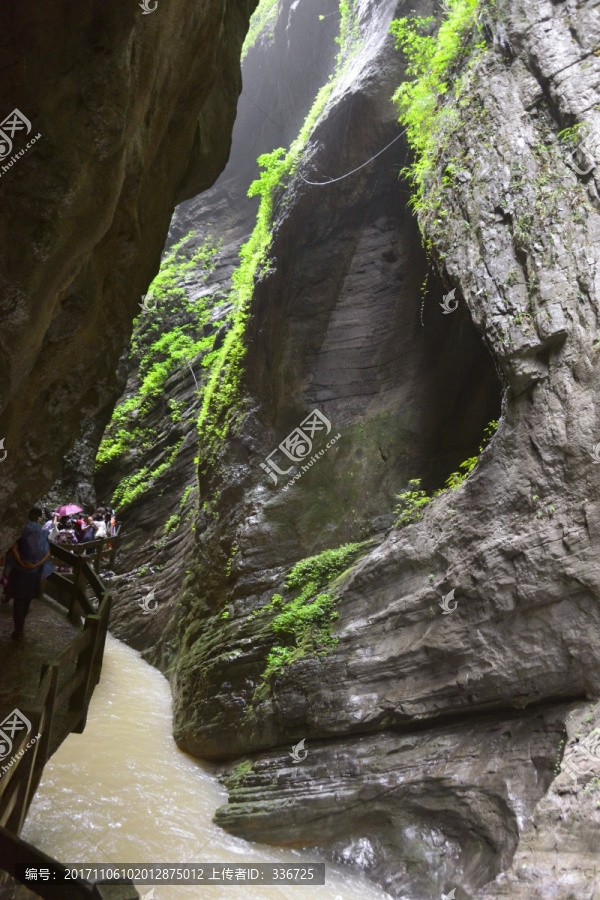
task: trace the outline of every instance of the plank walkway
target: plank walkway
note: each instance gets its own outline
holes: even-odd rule
[[[25,625],[25,638],[20,642],[10,639],[13,628],[12,603],[0,604],[0,644],[2,660],[0,670],[0,721],[19,704],[30,705],[38,690],[42,665],[68,646],[81,631],[70,622],[64,610],[58,603],[47,599],[32,601]]]
[[[52,573],[45,582],[46,597],[32,602],[25,625],[25,638],[14,642],[10,636],[13,629],[11,604],[0,604],[0,646],[3,650],[0,683],[0,706],[4,760],[9,763],[8,753],[13,753],[10,765],[0,776],[0,895],[5,897],[10,889],[16,899],[24,894],[11,878],[18,862],[31,867],[50,866],[62,869],[59,863],[18,837],[30,802],[43,773],[45,763],[70,733],[84,731],[90,699],[99,680],[112,599],[98,575],[104,548],[99,546],[93,558],[51,543],[52,559],[66,570]],[[135,900],[139,895],[133,884],[91,885],[78,880],[66,884],[36,883],[35,892],[45,900]],[[30,731],[11,732],[14,721],[24,716],[30,721]],[[30,748],[26,741],[39,732],[41,736]],[[114,562],[114,546],[108,558]]]

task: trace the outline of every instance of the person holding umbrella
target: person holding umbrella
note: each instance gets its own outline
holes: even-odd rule
[[[61,544],[68,544],[79,543],[80,539],[80,530],[77,526],[73,529],[68,520],[77,513],[83,512],[82,508],[75,504],[68,504],[58,508],[54,514],[60,519],[58,524],[59,534],[52,539]]]
[[[76,513],[83,512],[82,508],[74,504],[69,504],[58,508],[55,514],[60,517],[70,517],[76,514]]]
[[[55,538],[55,543],[59,545],[66,546],[77,544],[79,542],[75,531],[70,525],[70,521],[67,515],[62,515],[58,523],[58,532]],[[57,565],[56,570],[60,573],[67,574],[71,574],[72,570],[69,565]],[[70,507],[62,507],[56,512],[58,513],[62,510]]]

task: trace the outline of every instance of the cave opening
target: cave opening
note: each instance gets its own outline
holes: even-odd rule
[[[454,297],[438,275],[430,273],[427,292],[422,301],[419,319],[421,345],[425,364],[421,367],[420,404],[420,453],[417,477],[421,479],[423,489],[429,492],[443,487],[449,475],[458,470],[461,462],[478,455],[486,426],[500,418],[503,392],[499,370],[463,299],[455,292]]]

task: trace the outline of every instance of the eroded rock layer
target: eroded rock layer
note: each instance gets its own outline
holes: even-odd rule
[[[247,99],[234,149],[235,166],[209,196],[183,206],[172,224],[177,239],[193,225],[223,239],[215,271],[189,295],[228,293],[237,249],[252,227],[249,205],[236,204],[256,172],[255,154],[294,139],[317,91],[335,71],[335,83],[306,143],[298,166],[275,191],[269,255],[257,274],[244,333],[243,378],[225,441],[205,435],[199,449],[199,499],[194,538],[185,519],[166,541],[161,530],[180,506],[181,488],[195,485],[195,421],[205,395],[181,365],[147,414],[156,424],[157,444],[123,456],[103,483],[105,491],[143,466],[160,465],[170,441],[183,441],[174,463],[124,514],[134,537],[121,565],[144,570],[151,542],[157,542],[157,569],[121,592],[117,630],[172,676],[175,734],[181,749],[223,763],[231,800],[216,815],[221,825],[249,839],[325,849],[332,857],[363,868],[397,897],[430,900],[454,891],[457,898],[587,900],[599,889],[597,781],[567,773],[568,756],[598,724],[600,483],[597,463],[599,199],[596,172],[561,134],[577,124],[598,125],[600,9],[574,0],[499,0],[480,9],[481,49],[461,63],[469,79],[432,177],[440,215],[420,217],[439,273],[433,274],[411,209],[409,186],[397,176],[409,157],[390,98],[406,72],[389,32],[391,19],[411,12],[405,2],[356,0],[352,42],[340,67],[331,26],[339,5],[281,0],[276,21],[248,59]],[[499,427],[466,481],[422,507],[408,527],[393,528],[396,495],[413,485],[413,504],[442,486],[463,460],[478,454],[486,423],[499,418]],[[139,585],[156,588],[161,610],[140,624]],[[211,326],[217,351],[229,334],[228,306],[217,304]],[[165,425],[169,399],[190,408],[188,424]],[[316,409],[310,454],[298,451],[298,438]],[[301,86],[285,77],[311,58],[311,78]],[[301,561],[344,544],[354,545],[318,563]],[[460,304],[450,315],[439,303],[452,287]],[[436,3],[420,2],[414,12],[442,14]],[[308,755],[290,761],[291,747],[303,741]]]
[[[564,803],[558,790],[537,806],[561,757],[560,726],[570,708],[599,695],[599,480],[595,458],[598,385],[598,197],[594,172],[578,173],[558,134],[597,115],[599,13],[591,4],[499,1],[482,22],[486,46],[471,69],[468,96],[439,168],[444,223],[429,234],[446,286],[456,287],[461,311],[445,317],[438,307],[443,288],[434,284],[421,319],[419,292],[427,267],[391,153],[342,182],[319,187],[307,184],[352,170],[393,138],[396,127],[389,97],[403,76],[398,55],[385,32],[397,5],[360,3],[361,42],[313,132],[303,163],[276,209],[270,267],[256,283],[247,332],[244,416],[216,462],[201,465],[199,547],[177,624],[180,639],[174,676],[176,738],[184,749],[213,760],[257,754],[232,776],[232,804],[218,815],[237,834],[293,844],[311,843],[308,821],[319,841],[369,870],[397,896],[423,900],[455,888],[459,897],[472,896],[509,864],[531,814],[539,837]],[[280,646],[283,609],[290,600],[283,579],[294,563],[324,549],[362,538],[361,558],[334,585],[333,639],[320,653],[314,644]],[[463,808],[445,821],[428,806],[423,781],[433,771],[440,794],[453,809],[460,779],[437,772],[433,736],[442,728],[466,730],[467,756],[488,766],[478,787],[491,802],[478,807],[479,823]],[[272,483],[259,465],[317,407],[341,438],[314,462],[287,490],[285,476]],[[430,491],[476,449],[485,424],[499,412],[498,366],[504,390],[500,428],[463,485],[438,497],[411,527],[390,531],[395,493],[415,477]],[[560,862],[561,882],[549,867],[542,841],[518,852],[527,860],[527,888],[543,898],[586,898],[599,866],[589,851]],[[519,718],[520,737],[508,726],[498,754],[515,762],[516,780],[494,762],[484,715],[498,727],[525,707]],[[410,736],[423,742],[414,781],[396,785],[400,754]],[[400,823],[376,798],[388,786],[417,819]],[[281,762],[301,738],[314,749],[302,768]],[[340,788],[339,760],[356,760],[356,790]],[[498,778],[512,811],[503,810],[503,840],[496,841]],[[405,830],[418,842],[420,859],[408,866]],[[582,816],[578,826],[590,845],[596,819]],[[438,853],[463,828],[460,852]],[[366,846],[375,821],[384,818],[383,836]],[[457,607],[445,616],[439,604],[453,590]],[[362,824],[351,815],[360,794]],[[500,882],[485,897],[507,895]],[[486,835],[484,852],[472,834]],[[478,339],[483,334],[493,362]],[[346,815],[351,833],[339,826]]]
[[[142,420],[150,440],[134,438],[130,447],[104,464],[100,453],[95,480],[99,502],[109,502],[118,486],[145,468],[154,474],[177,443],[184,441],[168,467],[148,482],[148,488],[129,502],[119,502],[118,515],[126,535],[113,586],[119,590],[113,611],[112,631],[146,652],[163,636],[162,650],[168,658],[171,645],[177,642],[172,618],[194,551],[193,523],[198,511],[197,441],[196,424],[210,370],[205,364],[229,330],[231,275],[239,263],[239,250],[255,225],[257,202],[247,196],[250,183],[259,175],[257,156],[293,139],[319,90],[332,71],[338,48],[335,41],[339,31],[338,0],[306,0],[301,4],[282,3],[272,32],[267,27],[246,47],[243,62],[243,87],[233,132],[231,157],[225,170],[213,188],[179,205],[172,219],[167,248],[190,235],[184,246],[188,255],[209,240],[216,250],[210,272],[196,266],[170,295],[152,303],[158,306],[136,320],[133,341],[122,364],[128,373],[122,403],[137,395],[148,367],[165,356],[152,343],[160,333],[177,337],[183,326],[198,336],[213,336],[204,349],[172,362],[172,369],[160,392],[138,405],[146,411],[139,415],[137,408],[126,424],[134,433]],[[139,604],[151,589],[158,605],[156,615],[144,617]],[[94,478],[91,466],[85,466],[76,479],[85,483]],[[206,324],[200,324],[198,311],[203,302],[210,310]],[[281,52],[284,47],[293,48],[293,53]]]
[[[28,505],[53,485],[63,455],[78,436],[82,420],[111,408],[117,394],[115,372],[141,297],[156,271],[174,205],[210,186],[226,164],[240,87],[239,56],[255,0],[162,3],[150,14],[144,14],[136,2],[113,2],[93,6],[59,2],[41,8],[38,3],[3,4],[0,14],[0,46],[3,60],[1,121],[16,109],[32,124],[31,137],[41,135],[30,148],[23,127],[13,133],[13,152],[1,170],[0,347],[0,437],[7,455],[0,464],[0,547],[6,547],[23,523]]]

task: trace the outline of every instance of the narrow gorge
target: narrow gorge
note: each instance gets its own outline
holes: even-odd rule
[[[151,12],[114,0],[75,11],[63,0],[41,13],[32,2],[4,11],[6,113],[21,110],[42,138],[0,178],[2,241],[0,281],[0,555],[19,538],[30,505],[113,508],[120,527],[117,560],[100,574],[113,598],[108,630],[168,678],[173,700],[173,735],[180,751],[212,765],[227,793],[214,824],[238,839],[322,858],[398,900],[600,900],[600,169],[600,0],[168,0]]]

